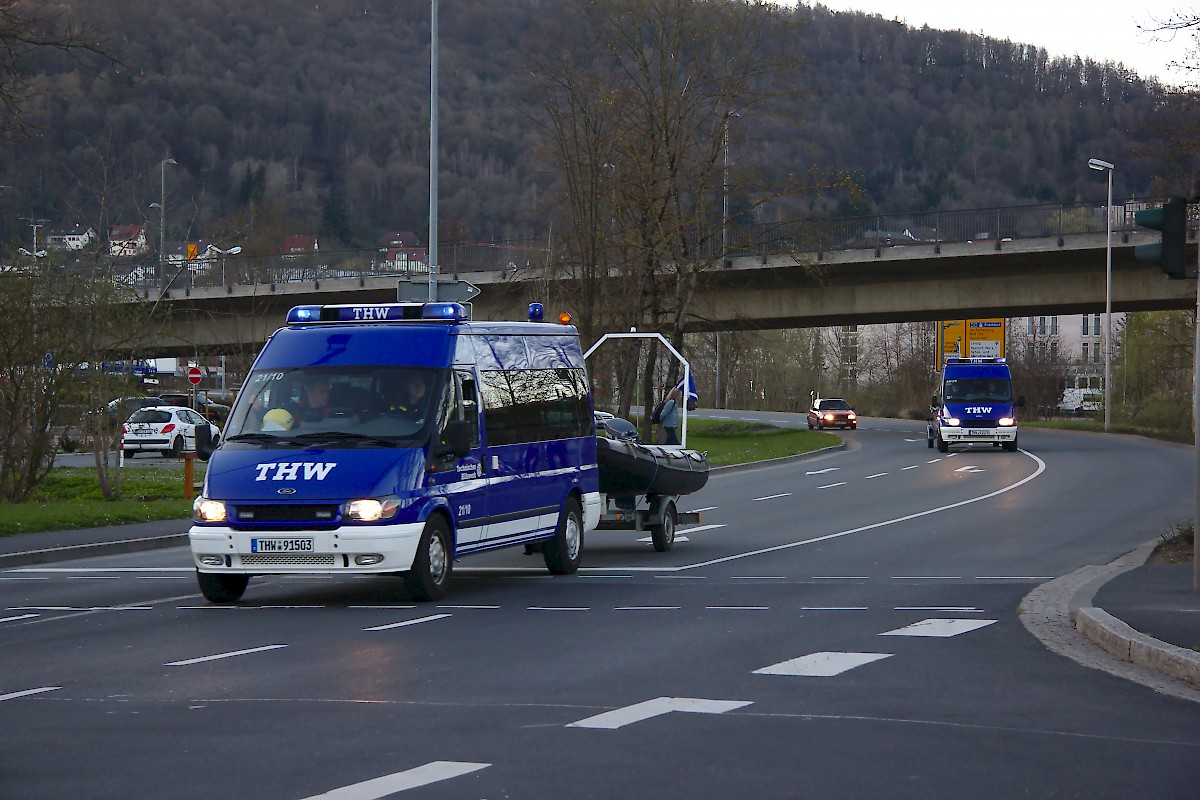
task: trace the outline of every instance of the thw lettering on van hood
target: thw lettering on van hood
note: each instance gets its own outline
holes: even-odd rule
[[[316,480],[320,481],[325,479],[332,469],[337,466],[336,462],[315,463],[297,462],[275,462],[271,463],[260,463],[256,465],[257,472],[256,481],[263,481],[270,480],[277,481]]]
[[[964,408],[967,413],[978,414],[986,414],[992,412],[992,406],[969,406]]]

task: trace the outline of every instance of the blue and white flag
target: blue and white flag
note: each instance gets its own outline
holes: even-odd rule
[[[697,409],[698,399],[698,394],[695,383],[694,377],[694,373],[689,371],[687,379],[688,384],[688,388],[685,394],[687,410],[691,411]],[[676,388],[680,389],[683,393],[684,381],[681,380]]]

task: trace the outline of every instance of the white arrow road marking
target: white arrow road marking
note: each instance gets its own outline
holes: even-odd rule
[[[881,636],[899,636],[945,638],[951,637],[994,624],[997,620],[939,619],[930,618],[902,628],[879,634]]]
[[[967,472],[971,473],[976,472],[982,472],[986,470],[981,469],[974,465],[968,465],[963,467],[955,469],[955,472]]]
[[[486,763],[435,761],[419,767],[332,790],[326,793],[305,798],[305,800],[376,800],[394,793],[424,786],[437,782],[468,774],[490,766]]]
[[[831,677],[860,666],[889,657],[893,654],[838,652],[818,652],[755,670],[752,674],[816,677]]]
[[[436,614],[420,618],[394,623],[364,628],[363,631],[379,631],[392,629],[436,620],[452,616],[449,614]]]
[[[834,467],[824,469],[815,471],[809,471],[804,474],[807,475],[814,475],[823,474],[831,472],[836,471],[841,468]]]
[[[636,722],[676,711],[690,713],[719,714],[749,705],[753,701],[729,701],[688,698],[661,697],[597,715],[567,725],[566,727],[576,727],[614,730]]]
[[[261,647],[229,652],[215,655],[171,662],[164,664],[164,666],[182,666],[227,658],[277,649],[285,648],[289,645],[281,644],[275,644]]]
[[[41,693],[57,690],[62,687],[50,686],[26,690],[0,695],[0,701],[4,701]]]

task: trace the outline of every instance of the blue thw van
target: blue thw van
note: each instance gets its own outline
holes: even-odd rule
[[[952,357],[947,359],[939,382],[940,394],[934,394],[931,399],[930,419],[927,429],[927,443],[929,448],[936,446],[939,452],[946,453],[952,444],[988,443],[1012,452],[1018,450],[1018,430],[1016,409],[1025,405],[1024,396],[1014,397],[1010,368],[1004,358],[962,358]]]
[[[529,322],[472,322],[462,304],[443,303],[300,306],[289,311],[286,325],[270,337],[245,380],[217,449],[211,453],[201,496],[196,499],[189,537],[201,592],[213,603],[237,602],[254,574],[403,574],[408,591],[421,601],[443,598],[457,557],[500,547],[529,544],[542,550],[547,568],[554,574],[574,573],[581,561],[585,532],[595,529],[601,514],[592,398],[576,329],[570,325]],[[540,304],[532,305],[530,319],[540,318]]]

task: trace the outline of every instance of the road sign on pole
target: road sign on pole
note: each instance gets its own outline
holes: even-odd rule
[[[467,281],[457,280],[450,281],[437,281],[436,286],[436,301],[453,302],[467,303],[480,294],[480,289]],[[425,280],[416,280],[406,278],[398,280],[398,302],[425,302],[430,298],[429,282]]]
[[[202,376],[202,371],[197,367],[194,366],[189,369],[187,377],[192,386],[196,386],[201,382]]]

